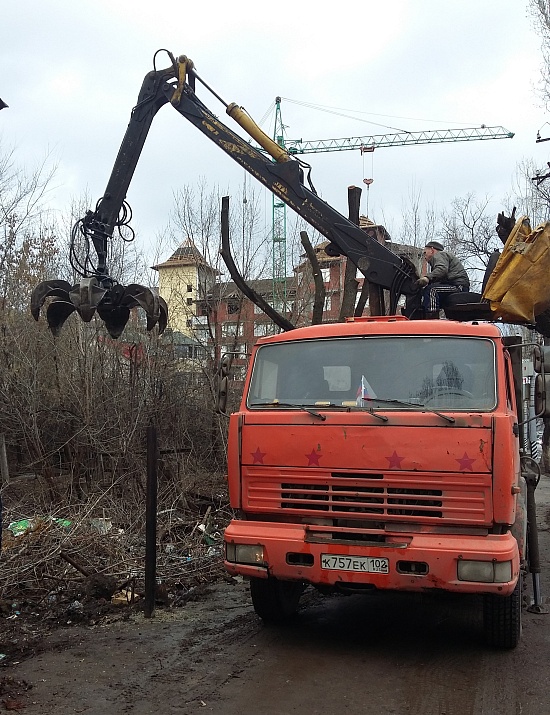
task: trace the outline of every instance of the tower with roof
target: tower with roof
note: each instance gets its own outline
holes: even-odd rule
[[[192,239],[188,237],[166,261],[151,267],[159,272],[159,293],[168,303],[169,327],[174,331],[193,338],[198,327],[199,329],[200,318],[197,314],[197,304],[212,288],[219,272],[208,263],[202,254],[196,247]]]

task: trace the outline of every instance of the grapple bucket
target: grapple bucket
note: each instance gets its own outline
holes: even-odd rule
[[[90,322],[96,312],[103,321],[110,337],[119,338],[129,319],[131,309],[139,306],[144,310],[147,320],[147,330],[151,330],[158,324],[159,335],[167,327],[168,311],[166,302],[149,288],[136,284],[131,284],[127,288],[117,283],[105,288],[96,277],[88,277],[73,286],[65,280],[51,280],[40,283],[33,291],[31,298],[31,312],[35,320],[39,319],[40,310],[47,299],[51,298],[46,313],[48,325],[53,334],[57,335],[68,317],[76,311],[85,322]]]

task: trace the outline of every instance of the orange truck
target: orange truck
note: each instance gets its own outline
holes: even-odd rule
[[[296,613],[302,591],[308,583],[324,591],[360,592],[364,590],[441,591],[484,595],[484,628],[489,644],[510,649],[518,643],[521,627],[522,572],[526,567],[526,498],[520,463],[520,434],[517,404],[520,386],[514,377],[513,358],[519,353],[494,325],[436,321],[417,321],[385,316],[302,328],[259,340],[254,349],[239,411],[231,415],[228,454],[229,499],[237,515],[225,531],[225,565],[230,574],[249,578],[254,609],[266,621],[281,622]]]

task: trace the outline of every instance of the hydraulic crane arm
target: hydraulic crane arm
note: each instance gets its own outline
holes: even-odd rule
[[[64,281],[48,281],[34,288],[30,309],[37,320],[45,298],[54,297],[48,308],[48,322],[55,334],[70,313],[76,310],[84,320],[90,320],[96,309],[113,337],[119,337],[126,323],[131,306],[142,305],[148,316],[148,329],[157,324],[162,331],[166,324],[166,306],[149,289],[134,285],[124,289],[109,274],[107,263],[108,246],[123,211],[125,197],[154,116],[163,105],[169,103],[184,117],[246,170],[330,241],[327,252],[332,255],[345,255],[354,263],[370,282],[390,291],[390,310],[395,311],[400,294],[410,295],[415,292],[416,271],[412,265],[369,237],[359,228],[318,196],[311,185],[308,189],[304,183],[304,164],[270,139],[240,107],[224,103],[227,112],[272,158],[266,156],[225,125],[200,101],[195,92],[196,79],[205,84],[195,71],[192,61],[182,55],[177,61],[171,54],[172,66],[164,70],[154,70],[146,75],[105,191],[94,212],[88,212],[82,224],[96,251],[98,259],[94,269],[82,272],[82,282],[73,286]]]

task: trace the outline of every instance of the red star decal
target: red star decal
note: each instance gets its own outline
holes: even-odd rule
[[[459,464],[460,470],[463,471],[468,470],[473,471],[472,465],[476,460],[468,457],[467,453],[465,452],[462,458],[456,460]]]
[[[313,449],[310,454],[306,454],[305,456],[308,460],[308,465],[306,466],[313,466],[311,465],[320,466],[319,461],[319,460],[323,455]]]
[[[388,467],[391,469],[401,469],[401,462],[404,458],[397,455],[396,451],[395,450],[392,455],[385,458],[387,459],[389,463]]]
[[[253,458],[253,464],[259,463],[262,464],[264,463],[263,460],[266,454],[261,452],[259,447],[258,446],[256,450],[254,453],[250,453]]]

